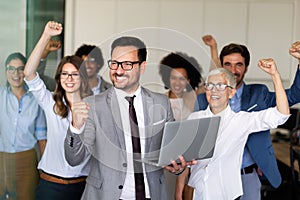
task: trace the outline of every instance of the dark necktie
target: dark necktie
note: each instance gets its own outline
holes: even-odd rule
[[[140,159],[141,157],[141,148],[139,132],[138,123],[135,109],[133,103],[135,95],[132,97],[125,97],[125,98],[129,103],[129,112],[130,122],[131,134],[133,153],[133,159]],[[143,172],[142,163],[140,162],[133,161],[134,167],[135,188],[136,196],[136,200],[143,200],[146,198],[145,195],[145,189]]]

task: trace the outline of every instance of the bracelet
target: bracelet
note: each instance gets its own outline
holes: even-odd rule
[[[185,168],[183,168],[180,172],[174,173],[173,174],[177,176],[181,175],[185,170]]]

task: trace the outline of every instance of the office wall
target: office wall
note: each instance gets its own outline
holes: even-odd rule
[[[121,35],[134,35],[142,38],[150,49],[149,51],[147,72],[141,83],[155,90],[163,90],[157,66],[161,58],[171,51],[183,51],[196,58],[203,68],[205,77],[209,69],[209,50],[202,42],[201,37],[205,34],[213,34],[218,42],[219,49],[230,42],[235,42],[247,45],[251,53],[250,69],[246,77],[246,82],[262,82],[272,87],[270,78],[256,66],[259,58],[271,57],[275,59],[285,84],[289,86],[294,76],[297,62],[289,56],[288,50],[292,42],[300,39],[300,14],[296,11],[300,10],[300,0],[192,0],[94,0],[66,0],[65,54],[71,54],[83,43],[89,43],[99,45],[104,52],[105,58],[109,58],[109,46],[114,37]],[[105,79],[109,79],[106,65],[101,72]]]
[[[26,45],[26,0],[15,0],[13,1],[0,1],[1,18],[0,25],[1,23],[0,45],[1,43],[0,54],[0,85],[4,85],[6,82],[5,68],[4,64],[6,59],[8,55],[14,52],[20,52],[25,55]]]

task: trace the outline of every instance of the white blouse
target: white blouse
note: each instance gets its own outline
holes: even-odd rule
[[[47,125],[47,142],[45,150],[43,155],[38,165],[38,169],[45,171],[47,173],[67,178],[83,176],[87,176],[89,171],[89,167],[87,164],[89,157],[86,158],[80,165],[72,167],[68,163],[65,158],[64,147],[64,142],[69,125],[72,119],[71,120],[72,115],[70,111],[67,118],[63,118],[60,116],[54,113],[53,107],[55,102],[50,91],[46,89],[44,82],[40,78],[38,74],[37,74],[36,78],[30,81],[25,80],[25,81],[29,87],[29,89],[35,97],[37,101],[44,111],[46,117]]]
[[[197,165],[191,166],[191,175],[188,184],[195,188],[194,199],[209,200],[221,199],[224,200],[232,200],[242,195],[243,194],[240,170],[242,162],[242,157],[245,144],[246,144],[247,138],[250,133],[275,128],[279,125],[284,123],[288,119],[289,115],[283,115],[275,108],[271,108],[257,112],[245,112],[243,111],[236,113],[231,110],[229,106],[221,113],[221,120],[214,153],[212,158],[198,161]],[[213,115],[208,107],[206,110],[192,113],[189,117],[190,119],[213,116]]]
[[[173,110],[173,115],[176,121],[187,119],[187,117],[191,114],[191,110],[185,105],[183,98],[169,98],[171,104],[172,112]]]

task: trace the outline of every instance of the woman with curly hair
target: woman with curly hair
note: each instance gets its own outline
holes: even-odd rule
[[[166,89],[169,91],[166,94],[169,98],[174,117],[176,121],[185,119],[193,112],[194,108],[194,104],[196,100],[197,95],[200,90],[204,91],[203,88],[199,88],[202,78],[201,73],[202,69],[198,63],[195,58],[191,57],[184,53],[180,52],[174,52],[176,53],[171,53],[166,56],[161,60],[160,65],[159,72],[161,76]],[[175,197],[176,176],[166,171],[165,172],[167,183],[168,197]]]
[[[36,199],[49,200],[80,199],[85,186],[85,179],[88,174],[89,169],[87,164],[90,157],[88,157],[79,165],[75,167],[69,165],[65,158],[64,151],[64,141],[68,127],[72,119],[71,108],[73,103],[81,101],[85,97],[93,94],[88,85],[88,81],[86,71],[82,59],[76,56],[65,56],[61,61],[57,68],[55,76],[56,86],[53,94],[48,90],[36,71],[44,49],[52,36],[59,35],[62,31],[62,25],[56,22],[50,21],[46,25],[42,35],[30,56],[24,70],[25,80],[31,91],[44,111],[46,116],[48,130],[47,135],[47,143],[44,154],[39,163],[38,168],[41,172],[39,185],[36,191]]]
[[[196,98],[196,96],[202,88],[199,89],[202,78],[201,74],[202,70],[201,66],[198,63],[195,58],[191,57],[184,53],[180,52],[174,52],[176,53],[171,53],[166,56],[161,60],[159,72],[162,78],[165,88],[169,90],[167,94],[170,100],[172,109],[174,116],[175,120],[179,120],[186,119],[191,112],[193,111]]]

